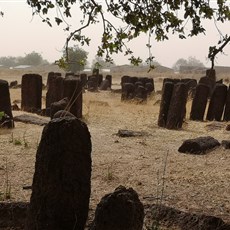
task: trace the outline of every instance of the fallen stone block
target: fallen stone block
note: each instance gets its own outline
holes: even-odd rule
[[[210,150],[220,145],[219,141],[210,136],[205,136],[207,137],[197,137],[199,138],[185,140],[181,146],[179,147],[178,151],[182,153],[200,154],[205,154],[207,150]]]

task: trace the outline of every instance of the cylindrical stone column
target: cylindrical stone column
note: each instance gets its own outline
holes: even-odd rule
[[[196,88],[195,94],[193,100],[191,109],[190,118],[192,120],[203,121],[205,111],[208,99],[209,93],[210,88],[207,85],[199,83]]]
[[[83,88],[87,88],[87,74],[82,73],[81,75],[80,73],[80,78],[82,85]]]
[[[41,109],[42,87],[42,76],[38,74],[25,74],[22,76],[21,89],[21,109],[28,112],[33,112],[34,110],[36,111]]]
[[[11,121],[7,126],[7,127],[12,128],[14,127],[13,116],[11,106],[11,101],[10,97],[9,86],[8,82],[4,80],[0,80],[0,111],[2,111],[10,117]]]
[[[228,87],[227,96],[226,97],[226,101],[224,115],[224,121],[230,121],[230,87]]]
[[[167,126],[166,125],[168,113],[169,108],[171,99],[174,86],[175,85],[171,82],[165,82],[164,86],[163,84],[162,95],[161,99],[160,110],[158,120],[158,126],[163,127]]]
[[[223,84],[216,84],[216,85],[213,92],[209,105],[207,114],[207,118],[206,119],[210,121],[214,120],[219,121],[221,121],[223,112],[226,99],[227,93],[227,86]]]
[[[109,87],[111,90],[112,86],[112,75],[106,75],[105,79],[109,81]]]
[[[68,111],[70,112],[78,118],[82,118],[82,98],[83,100],[82,91],[82,85],[80,80],[78,79],[71,78],[69,79],[64,79],[63,82],[63,98],[66,97],[69,99],[69,104],[67,110]]]
[[[47,90],[46,97],[46,108],[50,108],[51,104],[60,100],[63,98],[63,80],[65,79],[60,76],[52,75],[54,76],[50,76],[49,82],[49,86]]]
[[[62,73],[56,72],[49,72],[47,77],[47,81],[46,86],[48,91],[49,86],[49,82],[53,80],[53,78],[55,78],[59,76],[60,78],[61,74]]]
[[[174,87],[171,100],[170,103],[167,119],[166,126],[167,129],[178,129],[182,128],[183,121],[186,115],[186,105],[188,94],[188,87],[183,83],[179,83],[174,86]]]
[[[125,75],[121,77],[121,87],[123,90],[123,84],[126,83],[130,83],[130,76]]]

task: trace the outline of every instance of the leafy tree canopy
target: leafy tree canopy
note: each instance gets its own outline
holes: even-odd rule
[[[173,68],[175,71],[179,71],[181,66],[197,67],[205,67],[205,65],[199,60],[194,57],[192,57],[190,56],[187,60],[182,58],[178,59],[173,66]]]
[[[150,51],[148,61],[151,65],[153,58],[151,52],[151,37],[158,41],[169,39],[169,34],[178,34],[179,38],[184,39],[189,36],[195,36],[201,33],[205,33],[205,28],[203,24],[203,19],[208,19],[223,23],[230,20],[230,12],[229,8],[230,2],[226,0],[209,1],[207,0],[107,0],[103,1],[91,0],[26,0],[33,10],[33,14],[38,14],[43,17],[43,21],[52,26],[54,20],[58,25],[66,23],[65,30],[70,32],[66,42],[66,57],[68,62],[68,45],[71,40],[77,41],[81,44],[89,44],[91,38],[84,35],[84,29],[93,24],[99,23],[104,28],[101,37],[101,43],[98,48],[97,56],[105,56],[106,61],[112,61],[111,54],[121,52],[130,57],[131,64],[139,64],[142,60],[133,56],[133,51],[129,49],[127,42],[137,37],[142,33],[147,33],[149,36],[149,41],[147,47]],[[213,68],[215,58],[218,53],[223,51],[223,49],[230,40],[230,35],[221,35],[218,45],[210,47],[208,56],[211,61]],[[80,20],[81,26],[72,30],[70,25],[66,22],[66,18],[70,18],[74,12],[72,12],[73,5],[77,5],[82,13]],[[58,12],[55,18],[50,18],[49,13],[51,9],[55,9]],[[117,27],[113,22],[118,21],[121,26]]]
[[[65,62],[66,58],[66,54],[64,51],[63,57],[58,61],[59,66],[67,70],[68,71],[75,73],[79,72],[79,71],[83,70],[87,63],[87,61],[88,53],[84,50],[80,48],[76,45],[72,47],[68,47],[68,63]]]
[[[0,57],[0,64],[6,67],[13,67],[19,65],[32,65],[34,66],[42,64],[48,64],[48,61],[43,59],[41,55],[41,54],[38,53],[34,51],[30,53],[25,55],[24,57],[18,56],[20,57],[14,57],[10,56],[6,57]]]

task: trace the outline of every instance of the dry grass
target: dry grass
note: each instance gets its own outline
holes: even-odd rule
[[[100,92],[96,93],[86,92],[84,96],[84,118],[91,133],[93,149],[92,154],[92,193],[90,206],[94,209],[102,196],[114,190],[117,186],[122,185],[135,188],[144,203],[155,203],[157,199],[157,191],[162,185],[162,174],[166,155],[168,151],[168,158],[165,179],[165,188],[163,200],[164,204],[186,211],[218,216],[230,222],[230,191],[229,187],[230,177],[230,151],[219,148],[205,155],[196,155],[182,154],[177,151],[179,147],[185,139],[209,135],[219,140],[229,139],[229,132],[224,129],[227,124],[222,121],[223,127],[209,131],[206,126],[212,122],[198,122],[187,120],[182,130],[176,131],[159,128],[157,124],[159,104],[155,102],[159,99],[159,95],[152,96],[146,104],[122,103],[119,94],[108,92]],[[17,122],[14,130],[0,130],[0,191],[4,191],[6,175],[4,160],[7,156],[8,162],[8,176],[11,187],[11,201],[29,201],[30,191],[21,189],[25,185],[31,185],[34,171],[35,155],[43,127]],[[119,129],[128,129],[146,132],[150,134],[142,137],[122,138],[115,135]],[[20,90],[11,89],[11,100],[20,99]],[[13,133],[14,139],[25,140],[29,145],[16,145],[11,142]],[[191,103],[189,101],[187,111],[189,115]],[[119,78],[114,82],[119,86]],[[157,87],[162,88],[159,80]],[[23,112],[14,112],[15,116]]]

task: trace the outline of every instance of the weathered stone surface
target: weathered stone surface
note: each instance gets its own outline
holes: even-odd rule
[[[131,188],[127,189],[123,186],[119,186],[114,192],[103,197],[100,202],[97,206],[93,223],[91,230],[142,230],[143,226],[144,214],[144,209],[143,205],[140,201],[137,193]]]
[[[176,84],[180,82],[180,79],[176,79],[176,78],[164,78],[164,80],[163,80],[163,86],[164,86],[164,85],[166,82],[170,82],[174,84]],[[163,87],[162,88],[163,88]]]
[[[126,83],[130,83],[130,76],[125,75],[121,77],[121,86],[123,89],[123,84]]]
[[[208,99],[209,93],[210,88],[207,85],[199,83],[196,88],[195,93],[193,100],[191,109],[190,118],[192,120],[203,121],[205,111]]]
[[[47,124],[49,122],[48,119],[43,118],[35,116],[35,115],[22,114],[22,115],[15,116],[14,119],[16,121],[25,123],[38,125],[42,126]]]
[[[21,109],[28,112],[36,111],[40,109],[41,109],[42,88],[42,76],[38,74],[24,74],[22,77],[21,96]]]
[[[88,90],[88,91],[92,91],[93,92],[98,90],[98,78],[97,77],[93,75],[94,76],[89,76],[88,79],[88,88],[87,86]]]
[[[122,85],[122,89],[121,100],[129,100],[134,98],[135,94],[135,85],[131,83],[123,83]]]
[[[109,81],[109,87],[111,90],[112,86],[112,75],[106,75],[105,79]]]
[[[83,88],[87,88],[87,74],[82,73],[81,75],[80,73],[80,78],[82,85]]]
[[[226,100],[224,114],[223,120],[226,121],[230,121],[230,87],[228,87],[227,95],[226,96]]]
[[[216,84],[215,88],[212,95],[209,105],[206,119],[210,121],[214,120],[219,121],[221,121],[224,108],[227,94],[227,86],[223,84]]]
[[[209,97],[211,97],[215,86],[216,84],[216,73],[214,69],[209,69],[207,70],[206,71],[206,76],[200,78],[199,83],[202,83],[206,85],[210,88],[209,95]]]
[[[148,95],[150,95],[154,90],[154,85],[152,83],[148,82],[145,84],[145,87],[147,91]]]
[[[83,98],[82,93],[82,85],[80,80],[78,79],[64,79],[63,84],[63,97],[68,97],[69,101],[68,107],[66,110],[70,112],[76,116],[78,118],[82,118],[82,102]]]
[[[49,75],[49,79],[48,84],[46,96],[46,108],[50,108],[51,104],[60,100],[63,98],[63,80],[65,79],[58,75],[55,75],[55,72],[53,75]]]
[[[47,78],[47,80],[46,87],[48,91],[50,80],[51,82],[54,78],[61,77],[61,73],[57,72],[49,72]]]
[[[163,223],[163,225],[168,227],[165,229],[170,229],[191,230],[229,230],[230,228],[230,224],[223,221],[221,218],[213,216],[188,212],[184,212],[180,210],[160,204],[154,204],[149,206],[146,214],[146,218],[150,219],[155,223]]]
[[[85,123],[73,117],[67,117],[63,118],[57,118],[50,121],[45,127],[43,131],[41,141],[38,148],[36,156],[35,170],[32,187],[32,193],[28,210],[26,225],[26,230],[83,230],[87,219],[88,214],[91,185],[91,143],[90,134]]]
[[[50,107],[50,114],[51,120],[54,116],[54,114],[60,110],[66,110],[66,111],[68,110],[68,106],[70,102],[69,101],[68,97],[66,97],[64,98],[59,101],[52,103]]]
[[[98,80],[97,83],[98,81],[98,88],[100,86],[103,80],[103,75],[102,74],[98,74],[97,76]]]
[[[183,142],[183,144],[179,147],[178,151],[182,153],[200,154],[205,154],[207,150],[210,150],[220,145],[219,141],[210,136],[205,136],[207,137],[200,137],[193,139],[189,139]]]
[[[163,84],[162,95],[161,99],[160,110],[158,120],[158,126],[163,127],[167,126],[166,125],[168,113],[169,108],[170,104],[170,103],[172,96],[174,85],[172,82],[165,82],[164,86]]]
[[[188,94],[188,89],[185,83],[179,83],[174,86],[174,87],[171,100],[170,103],[167,119],[166,126],[167,129],[178,129],[182,128],[182,126],[184,119],[186,115],[186,105]]]
[[[60,110],[56,112],[53,117],[54,118],[69,117],[75,117],[76,118],[73,114],[65,110]]]
[[[134,84],[135,86],[135,84],[138,80],[138,77],[132,76],[129,78],[130,83]]]
[[[144,86],[139,85],[136,90],[135,95],[135,99],[139,102],[146,102],[147,100],[147,91]]]
[[[216,83],[216,73],[215,69],[207,69],[206,71],[206,75],[207,77],[213,79]]]
[[[120,129],[116,135],[120,137],[137,137],[144,136],[148,136],[148,133],[144,132],[145,131],[140,131],[126,130]]]
[[[9,87],[8,82],[4,80],[0,80],[0,112],[4,112],[4,118],[3,116],[1,120],[0,118],[0,126],[2,127],[13,128],[14,126],[13,116],[12,112],[10,96]]]
[[[14,203],[10,203],[6,202],[4,203],[0,203],[0,229],[24,229],[24,227],[26,216],[26,211],[28,207],[28,203],[20,202]]]

